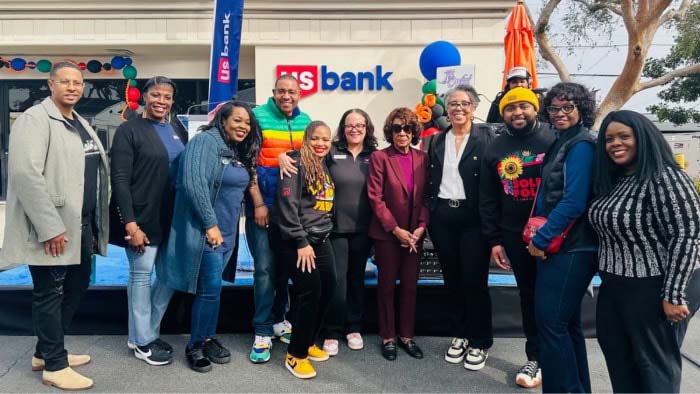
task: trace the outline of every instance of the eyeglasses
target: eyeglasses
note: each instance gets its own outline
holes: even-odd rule
[[[467,108],[471,107],[473,104],[472,102],[464,101],[460,102],[454,101],[447,103],[447,106],[452,109],[459,108],[460,106],[466,109]]]
[[[353,130],[353,129],[357,130],[361,130],[365,129],[366,125],[364,124],[359,123],[357,124],[352,125],[348,124],[344,125],[345,130]]]
[[[296,90],[276,89],[272,89],[273,93],[282,96],[287,95],[292,96],[296,96],[300,92]]]
[[[568,104],[560,107],[556,106],[549,106],[546,108],[547,112],[551,115],[555,115],[556,114],[560,111],[564,113],[565,114],[569,114],[573,112],[577,105],[573,104]]]
[[[77,87],[81,87],[85,86],[83,81],[72,80],[74,81],[68,80],[52,80],[57,84],[65,88],[73,86]]]
[[[412,134],[416,128],[412,125],[408,124],[402,125],[396,124],[392,124],[391,126],[391,130],[394,134],[398,134],[402,132],[402,131],[406,133],[407,134]]]

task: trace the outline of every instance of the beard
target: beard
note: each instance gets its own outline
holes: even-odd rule
[[[522,135],[526,134],[532,130],[536,122],[536,118],[534,119],[526,119],[526,125],[522,128],[516,128],[512,126],[513,125],[507,123],[505,124],[509,132],[514,135]]]

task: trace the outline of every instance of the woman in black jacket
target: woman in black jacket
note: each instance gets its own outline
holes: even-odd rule
[[[473,123],[473,114],[479,102],[478,95],[472,86],[460,85],[449,91],[446,96],[446,107],[451,126],[447,131],[437,136],[429,147],[429,163],[431,205],[429,233],[434,245],[441,265],[451,311],[449,324],[453,339],[444,356],[445,360],[451,363],[462,363],[467,370],[480,370],[484,366],[493,342],[491,307],[491,300],[488,288],[488,278],[490,251],[487,243],[481,233],[478,199],[481,162],[485,149],[493,138],[489,129]]]
[[[280,180],[271,219],[274,224],[270,243],[279,246],[280,264],[287,265],[292,280],[291,307],[295,325],[291,337],[285,361],[286,368],[297,378],[308,379],[317,375],[310,361],[326,361],[330,356],[315,344],[326,311],[332,297],[335,285],[334,254],[328,238],[333,226],[331,215],[334,201],[334,187],[324,160],[331,148],[331,131],[324,122],[313,121],[306,127],[301,149],[290,154],[298,167],[297,172]]]
[[[112,142],[111,157],[110,243],[125,247],[129,265],[128,293],[129,325],[128,347],[134,350],[135,357],[153,365],[165,365],[172,361],[172,346],[159,339],[160,322],[173,292],[156,281],[151,286],[151,277],[159,247],[166,239],[172,214],[174,190],[174,178],[177,173],[177,158],[183,150],[187,136],[183,131],[168,122],[176,88],[175,83],[166,77],[158,76],[147,81],[143,88],[145,108],[142,117],[134,118],[119,126]]]
[[[589,218],[600,240],[598,267],[602,281],[598,298],[596,324],[598,341],[604,354],[614,392],[679,392],[681,380],[680,342],[689,318],[697,307],[690,279],[697,269],[700,250],[700,203],[692,181],[676,164],[671,149],[656,126],[643,115],[630,111],[619,111],[608,114],[602,123],[596,149],[594,192],[596,196],[589,211]]]

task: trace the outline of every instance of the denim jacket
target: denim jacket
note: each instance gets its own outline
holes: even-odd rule
[[[168,287],[184,292],[195,293],[197,288],[197,281],[206,240],[206,229],[217,224],[214,206],[218,196],[225,167],[234,158],[234,154],[227,146],[217,129],[210,129],[199,134],[189,142],[180,161],[177,182],[172,225],[168,239],[156,261],[156,270],[158,278]],[[236,254],[233,253],[230,263],[236,264]]]

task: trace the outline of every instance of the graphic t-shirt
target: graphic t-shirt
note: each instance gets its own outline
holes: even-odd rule
[[[84,190],[82,212],[81,216],[84,218],[93,216],[97,200],[97,189],[98,173],[100,154],[97,143],[92,138],[80,122],[76,119],[70,119],[63,117],[80,135],[83,145],[85,161],[84,182]]]

